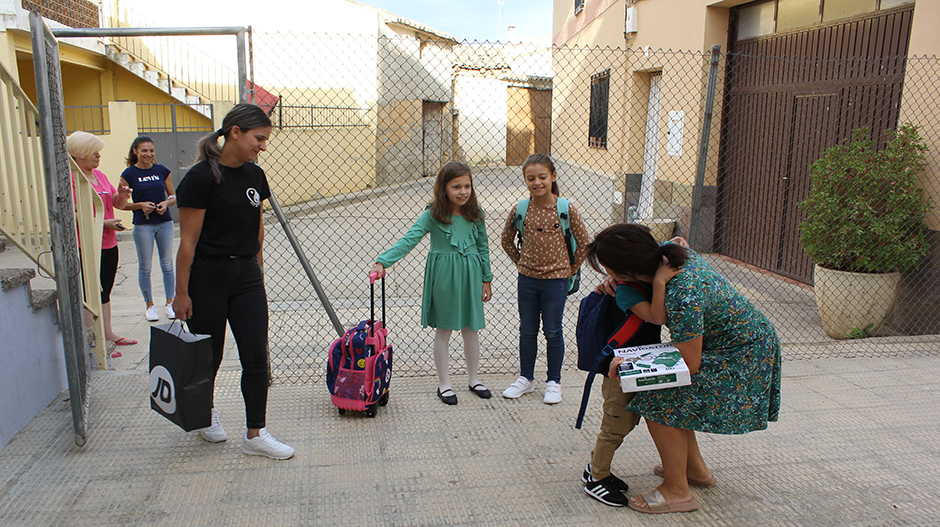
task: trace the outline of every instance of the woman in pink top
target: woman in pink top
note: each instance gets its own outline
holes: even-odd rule
[[[113,342],[117,345],[130,345],[137,344],[136,340],[121,337],[114,333],[111,326],[111,317],[110,294],[114,283],[118,262],[117,231],[125,229],[120,220],[114,218],[114,208],[122,209],[130,196],[130,188],[123,185],[119,191],[111,184],[106,175],[97,169],[100,161],[100,151],[104,146],[104,142],[99,138],[89,133],[78,131],[67,137],[67,149],[69,154],[75,161],[83,175],[102,199],[104,206],[104,226],[100,264],[100,274],[102,313],[106,340]],[[121,352],[115,352],[111,357],[121,357]]]

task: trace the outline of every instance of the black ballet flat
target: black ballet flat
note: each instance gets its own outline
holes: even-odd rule
[[[438,389],[437,392],[438,397],[447,405],[454,405],[458,404],[458,400],[456,395],[452,389],[447,389],[442,393],[440,389]],[[450,393],[450,395],[444,395],[444,393]]]
[[[476,385],[468,387],[474,394],[483,399],[489,399],[492,395],[490,391],[481,383],[477,383]]]

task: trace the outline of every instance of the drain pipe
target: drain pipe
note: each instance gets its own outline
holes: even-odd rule
[[[698,240],[704,182],[704,177],[706,168],[710,135],[709,131],[712,123],[718,68],[720,60],[720,45],[712,45],[711,52],[710,67],[704,113],[702,122],[701,135],[698,163],[693,191],[689,236],[688,242],[692,248],[696,248]]]

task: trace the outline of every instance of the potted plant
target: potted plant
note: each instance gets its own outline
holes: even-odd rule
[[[827,149],[822,157],[812,164],[810,176],[812,185],[810,196],[798,206],[807,216],[800,224],[800,241],[815,263],[814,276],[816,299],[825,330],[830,337],[843,339],[855,328],[873,327],[869,333],[876,333],[893,306],[901,273],[915,268],[928,253],[924,219],[931,206],[930,200],[916,182],[924,169],[926,148],[916,126],[905,124],[896,131],[886,131],[888,141],[884,149],[878,151],[866,128],[855,129],[845,143]]]

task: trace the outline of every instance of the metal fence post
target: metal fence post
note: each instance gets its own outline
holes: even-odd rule
[[[248,89],[246,65],[246,30],[243,28],[237,32],[236,37],[237,45],[238,75],[239,103],[244,103],[248,102]]]
[[[272,208],[288,239],[317,294],[317,295],[337,333],[341,337],[345,331],[344,327],[337,317],[327,296],[315,274],[301,246],[279,204],[273,193],[272,193],[269,199]]]
[[[702,197],[710,136],[709,132],[713,115],[718,70],[720,59],[720,45],[715,44],[711,49],[711,56],[706,98],[702,123],[700,145],[696,174],[693,191],[688,244],[693,248],[697,247],[702,201]]]

